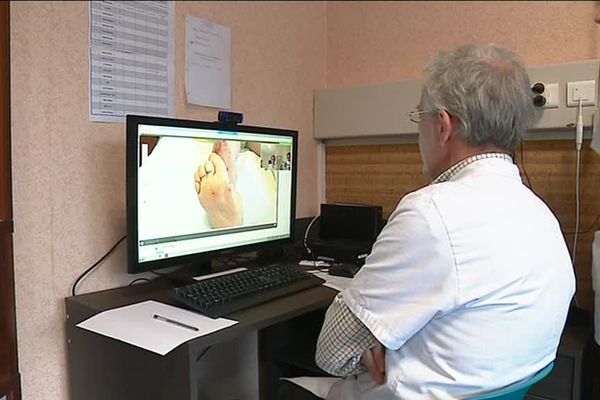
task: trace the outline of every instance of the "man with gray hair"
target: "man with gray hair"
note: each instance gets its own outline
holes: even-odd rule
[[[528,378],[554,360],[575,285],[570,257],[558,222],[545,203],[522,183],[518,169],[511,157],[532,116],[532,95],[526,70],[512,52],[496,44],[479,46],[471,45],[438,54],[428,68],[419,104],[409,116],[419,127],[419,149],[431,184],[407,195],[400,201],[377,240],[365,264],[346,289],[337,296],[327,312],[317,345],[316,360],[320,367],[331,374],[346,377],[334,384],[327,399],[440,399],[471,398]]]

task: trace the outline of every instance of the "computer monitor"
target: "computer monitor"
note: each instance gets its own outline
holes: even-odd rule
[[[128,273],[136,273],[179,265],[192,265],[205,263],[215,257],[283,245],[293,240],[296,190],[297,131],[253,126],[129,115],[126,124],[126,175],[128,255]]]

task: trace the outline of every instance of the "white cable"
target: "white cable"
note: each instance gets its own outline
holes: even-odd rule
[[[599,65],[598,75],[598,79],[596,83],[596,92],[595,105],[592,120],[592,143],[594,142],[594,138],[600,138],[600,80],[600,67]],[[594,146],[591,147],[594,148]]]
[[[582,100],[580,97],[579,102],[579,106],[576,127],[576,133],[575,142],[577,151],[580,151],[582,146],[583,136],[583,127],[582,106]]]
[[[576,218],[574,240],[573,244],[572,261],[573,267],[575,268],[576,253],[578,240],[580,216],[580,187],[579,189],[580,183],[580,154],[581,152],[579,148],[576,151],[576,183],[575,181],[576,187],[575,189],[576,193]]]
[[[576,253],[578,238],[578,234],[580,214],[579,210],[580,204],[580,192],[579,188],[580,174],[580,156],[582,144],[583,132],[582,103],[582,99],[580,97],[579,104],[578,113],[576,127],[576,135],[575,139],[576,149],[576,179],[575,183],[576,199],[576,219],[574,241],[573,245],[572,260],[573,267],[575,267]]]
[[[580,97],[579,102],[579,108],[576,127],[576,135],[575,139],[576,149],[576,178],[575,182],[576,202],[576,207],[575,232],[572,250],[572,263],[574,271],[576,272],[576,255],[579,232],[580,212],[580,160],[583,135],[582,101]],[[576,307],[578,304],[577,297],[575,294],[574,300]]]
[[[304,246],[306,250],[309,255],[313,253],[312,252],[309,247],[308,244],[308,237],[310,230],[310,229],[313,224],[319,217],[319,215],[317,215],[311,220],[306,229],[304,237]]]
[[[592,119],[592,138],[599,138],[600,136],[600,105],[597,105],[594,110],[593,116]]]

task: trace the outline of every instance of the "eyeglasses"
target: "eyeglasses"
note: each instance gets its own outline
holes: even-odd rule
[[[438,107],[440,108],[435,108],[427,110],[421,111],[416,110],[408,112],[408,118],[413,122],[419,124],[422,118],[421,115],[423,114],[432,113],[436,113],[439,111],[443,111],[447,113],[450,117],[452,117],[446,108],[442,107]]]
[[[436,112],[438,110],[432,109],[430,110],[421,111],[415,110],[411,111],[407,114],[409,119],[413,122],[418,124],[421,120],[421,115],[424,114]]]

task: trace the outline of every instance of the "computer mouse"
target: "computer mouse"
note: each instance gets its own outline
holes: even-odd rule
[[[345,277],[350,278],[354,277],[360,268],[360,266],[354,264],[348,263],[337,263],[331,265],[328,270],[329,275]]]

